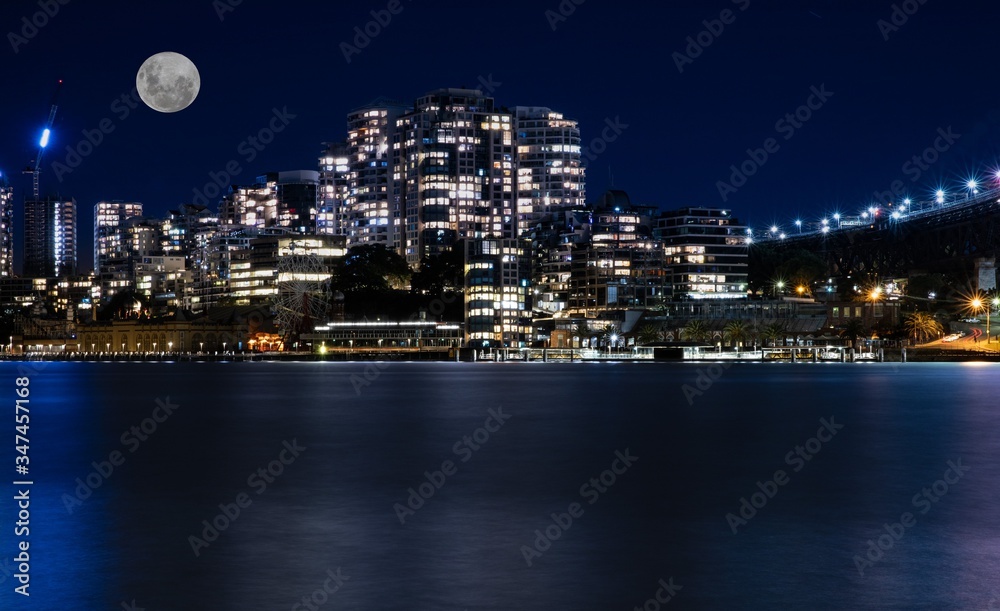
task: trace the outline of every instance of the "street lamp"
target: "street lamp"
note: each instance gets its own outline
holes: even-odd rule
[[[780,294],[783,289],[785,284],[784,282],[779,280],[775,283],[776,291],[776,297],[780,296]]]
[[[798,219],[797,218],[794,222],[798,229],[798,233],[801,234],[802,226],[802,221]]]
[[[171,353],[172,351],[172,346],[173,342],[171,341],[169,341],[168,344],[168,349]]]
[[[617,341],[618,339],[618,335],[613,333],[610,337],[609,352],[609,356],[611,353],[612,349]]]
[[[199,352],[203,352],[203,348],[204,342],[199,342]]]

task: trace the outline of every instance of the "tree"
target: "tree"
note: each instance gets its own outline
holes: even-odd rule
[[[464,251],[460,243],[450,250],[438,255],[426,258],[421,264],[419,270],[411,276],[411,290],[418,293],[437,295],[450,291],[461,290],[464,285]]]
[[[943,333],[943,326],[930,314],[926,312],[915,312],[907,316],[904,323],[908,336],[919,342],[938,337]]]
[[[638,331],[637,339],[641,345],[647,345],[659,341],[661,337],[661,330],[656,324],[648,323],[641,327]]]
[[[708,329],[704,322],[697,320],[690,320],[682,330],[682,335],[689,341],[703,341],[708,337],[709,333]]]
[[[573,332],[575,336],[579,337],[581,345],[586,341],[590,339],[592,335],[588,325],[586,321],[581,320],[575,324]]]
[[[397,253],[380,244],[364,244],[350,248],[345,256],[334,266],[333,285],[345,293],[387,293],[392,290],[405,287],[409,282],[412,273],[405,260]]]
[[[766,325],[761,332],[762,337],[767,341],[770,341],[772,346],[776,346],[777,340],[784,340],[785,336],[785,326],[782,324],[777,322],[773,322]]]
[[[848,320],[840,334],[841,337],[848,340],[853,344],[861,337],[863,337],[866,333],[866,328],[861,318],[852,318]]]
[[[734,346],[738,346],[748,338],[748,328],[746,322],[742,320],[730,320],[725,326],[723,330],[723,338],[727,341],[732,342]]]

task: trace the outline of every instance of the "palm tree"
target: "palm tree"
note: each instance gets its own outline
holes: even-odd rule
[[[641,345],[646,345],[660,340],[661,336],[660,328],[656,325],[649,322],[638,330],[638,340]]]
[[[691,320],[682,330],[682,335],[690,341],[702,341],[707,337],[709,332],[705,323],[699,320]]]
[[[738,347],[748,336],[748,328],[746,322],[742,320],[730,320],[725,326],[723,330],[723,338],[728,341],[732,342],[734,346]]]
[[[916,312],[907,316],[904,323],[904,326],[910,337],[919,342],[938,337],[943,333],[943,326],[933,316],[926,312]]]
[[[610,345],[613,337],[618,335],[618,329],[616,325],[612,323],[607,323],[600,331],[600,338],[606,346]]]
[[[847,322],[843,331],[840,333],[841,337],[850,341],[852,345],[861,337],[865,335],[866,328],[862,319],[858,318],[850,318]]]
[[[773,322],[766,325],[761,332],[762,337],[766,340],[771,341],[772,346],[776,346],[777,339],[785,339],[785,329],[783,324],[777,322]]]
[[[591,332],[588,325],[586,321],[580,320],[582,321],[577,322],[574,328],[573,334],[579,338],[582,347],[584,341],[589,339],[591,336]]]

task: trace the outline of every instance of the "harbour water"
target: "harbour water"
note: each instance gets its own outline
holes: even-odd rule
[[[841,364],[341,363],[97,363],[0,364],[0,377],[14,416],[15,378],[30,377],[30,536],[15,536],[18,507],[13,418],[7,420],[6,481],[1,510],[0,609],[545,609],[1000,609],[1000,369],[996,364]],[[30,598],[15,593],[17,543],[30,541]]]

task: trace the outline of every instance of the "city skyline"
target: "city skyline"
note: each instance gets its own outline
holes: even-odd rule
[[[459,6],[422,10],[405,2],[363,49],[353,40],[383,6],[337,9],[292,2],[287,18],[271,23],[276,41],[293,26],[324,35],[320,57],[295,38],[279,61],[265,60],[273,44],[241,45],[241,61],[234,63],[202,42],[177,43],[166,27],[141,40],[124,24],[136,14],[115,5],[74,15],[74,4],[64,5],[34,36],[24,37],[17,26],[39,9],[36,3],[12,3],[2,9],[10,30],[11,75],[22,95],[5,98],[0,119],[8,136],[0,156],[0,169],[13,180],[18,227],[27,186],[18,172],[31,160],[56,79],[66,79],[41,181],[43,196],[55,189],[81,206],[80,224],[88,228],[91,206],[102,200],[141,201],[154,217],[187,202],[234,158],[242,171],[232,181],[243,184],[268,171],[313,170],[321,143],[341,140],[348,112],[383,94],[408,102],[436,87],[480,87],[502,106],[544,105],[579,121],[583,146],[589,148],[609,123],[627,127],[587,162],[591,195],[613,186],[628,191],[636,202],[671,209],[689,206],[730,206],[755,227],[825,211],[857,209],[898,181],[906,190],[922,191],[984,173],[997,157],[992,143],[998,125],[991,85],[974,61],[947,64],[928,60],[945,52],[974,58],[977,33],[987,22],[929,5],[893,20],[893,5],[827,11],[832,3],[782,11],[742,0],[713,7],[679,7],[666,24],[643,19],[641,10],[629,12],[593,3],[544,6],[513,3],[504,11],[536,35],[515,45],[485,46],[458,24],[484,21],[491,9]],[[171,116],[154,113],[131,95],[135,72],[145,57],[166,48],[188,53],[202,71],[204,91],[189,109]],[[167,11],[154,7],[147,16],[217,41],[239,41],[264,15],[258,6],[198,3]],[[287,108],[289,121],[266,148],[238,153],[239,146]],[[99,130],[104,118],[109,130],[75,168],[68,167],[66,145],[79,150],[85,131]],[[417,51],[431,69],[387,73],[391,59],[406,50]],[[420,35],[439,21],[452,26],[453,45],[475,45],[469,54]],[[628,46],[606,44],[600,35],[625,24],[632,35]],[[749,152],[761,148],[772,137],[779,148],[757,169]],[[238,95],[268,73],[277,84],[262,95]],[[80,31],[113,32],[121,39],[82,43]],[[731,169],[748,162],[754,173],[739,187]],[[566,67],[541,80],[531,69],[553,62]],[[86,231],[79,246],[85,264],[92,247]],[[212,134],[207,144],[191,148],[191,138]],[[296,9],[310,10],[311,19],[294,19]],[[94,75],[88,66],[99,60],[103,69]],[[360,51],[345,58],[344,43]],[[56,176],[56,161],[71,169]],[[971,83],[954,96],[955,83]],[[500,24],[485,30],[499,36]]]

